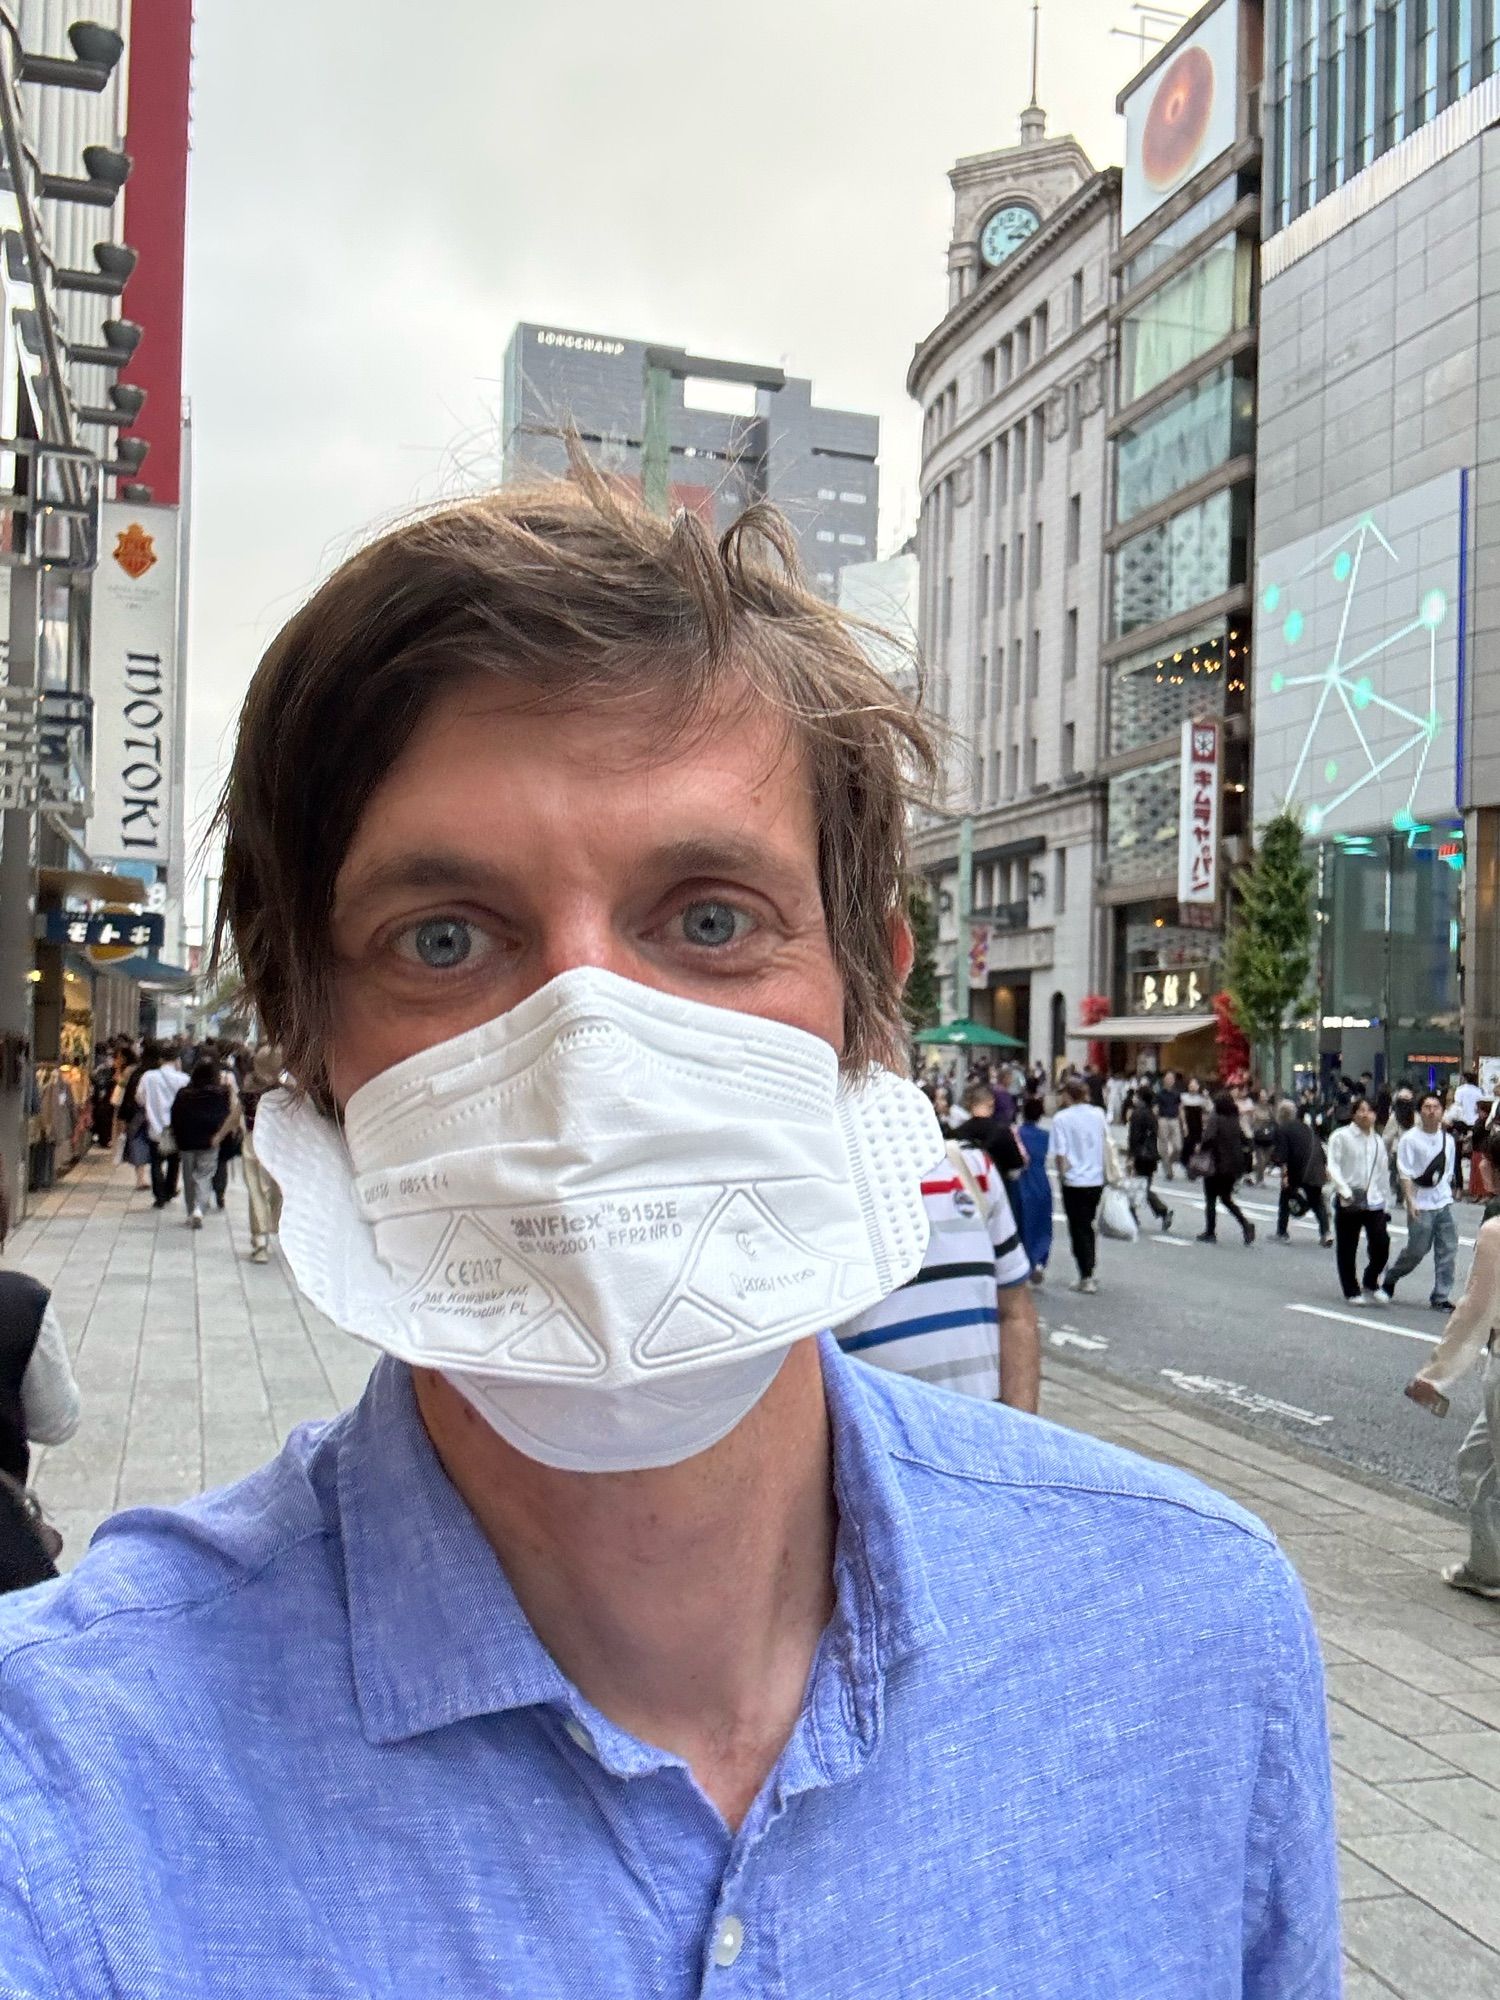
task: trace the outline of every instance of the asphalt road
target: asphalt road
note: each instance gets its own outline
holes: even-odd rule
[[[1101,1240],[1096,1296],[1082,1296],[1069,1289],[1076,1275],[1059,1204],[1048,1279],[1037,1294],[1045,1349],[1123,1381],[1233,1416],[1253,1429],[1441,1500],[1459,1502],[1453,1457],[1479,1403],[1478,1376],[1460,1387],[1444,1421],[1404,1399],[1402,1388],[1439,1337],[1445,1317],[1429,1309],[1431,1258],[1402,1282],[1395,1305],[1385,1311],[1347,1307],[1338,1284],[1333,1251],[1319,1248],[1315,1224],[1293,1221],[1291,1245],[1274,1244],[1276,1197],[1274,1186],[1243,1183],[1237,1197],[1259,1233],[1255,1246],[1244,1247],[1232,1218],[1221,1214],[1214,1246],[1192,1241],[1203,1225],[1201,1191],[1180,1178],[1159,1188],[1176,1213],[1171,1231],[1164,1236],[1140,1203],[1143,1231],[1136,1244]],[[1456,1299],[1466,1279],[1481,1209],[1460,1203]],[[1393,1259],[1404,1243],[1403,1217],[1392,1217]]]

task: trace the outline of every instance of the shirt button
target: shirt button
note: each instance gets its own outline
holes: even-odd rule
[[[742,1951],[744,1940],[744,1926],[737,1917],[729,1916],[720,1923],[715,1934],[711,1954],[714,1965],[721,1968],[733,1966]]]
[[[570,1716],[564,1720],[565,1732],[578,1748],[592,1757],[595,1753],[595,1747],[589,1731],[576,1717]]]

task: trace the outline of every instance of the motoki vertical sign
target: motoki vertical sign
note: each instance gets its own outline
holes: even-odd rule
[[[172,737],[177,670],[178,582],[178,509],[108,501],[102,511],[100,558],[93,583],[91,681],[95,718],[95,809],[86,836],[94,858],[167,864],[172,820]]]
[[[1178,857],[1178,902],[1185,905],[1212,906],[1217,902],[1219,881],[1220,811],[1222,744],[1222,723],[1215,718],[1183,720],[1182,733]]]

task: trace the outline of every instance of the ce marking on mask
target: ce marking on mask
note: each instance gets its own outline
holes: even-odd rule
[[[519,1214],[511,1217],[511,1230],[516,1243],[531,1252],[554,1257],[589,1254],[599,1249],[628,1249],[682,1238],[684,1226],[676,1199],[642,1199],[624,1202],[608,1202],[580,1214],[551,1210]]]

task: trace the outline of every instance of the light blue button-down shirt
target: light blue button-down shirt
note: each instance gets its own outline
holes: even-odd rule
[[[136,1511],[109,1522],[73,1577],[0,1605],[0,1996],[159,2000],[279,1996],[378,2000],[681,2000],[692,1994],[908,2000],[1321,2000],[1338,1992],[1336,1892],[1320,1665],[1299,1585],[1263,1528],[1186,1476],[1028,1418],[861,1368],[824,1341],[840,1512],[836,1601],[792,1740],[734,1836],[679,1760],[629,1736],[579,1696],[532,1634],[497,1561],[431,1452],[404,1368],[382,1361],[360,1405],[331,1425],[302,1428],[275,1462],[245,1482],[176,1511]]]

